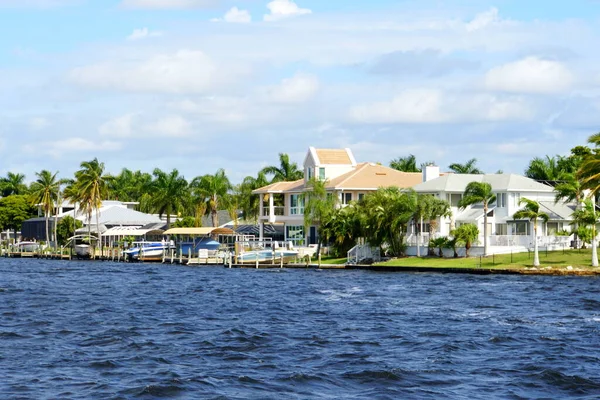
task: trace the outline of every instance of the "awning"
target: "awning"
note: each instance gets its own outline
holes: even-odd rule
[[[119,226],[108,229],[106,232],[102,233],[102,237],[113,236],[144,236],[151,230],[147,229],[141,229],[141,227],[129,226]]]
[[[191,236],[198,235],[210,235],[217,234],[230,235],[235,233],[234,231],[228,228],[199,227],[192,228],[172,228],[164,232],[164,235],[187,235]]]

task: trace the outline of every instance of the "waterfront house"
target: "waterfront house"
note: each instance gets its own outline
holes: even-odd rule
[[[252,192],[260,196],[259,235],[263,237],[265,223],[284,225],[284,238],[298,246],[316,244],[318,239],[316,226],[311,226],[305,232],[304,221],[304,193],[307,189],[307,184],[313,177],[325,181],[327,191],[338,198],[338,206],[343,207],[352,201],[362,199],[367,193],[375,191],[381,187],[390,187],[409,188],[421,182],[421,174],[401,172],[379,164],[366,162],[358,163],[350,149],[318,149],[310,146],[303,163],[304,178],[293,182],[278,182],[258,189]]]
[[[478,204],[461,209],[458,205],[468,184],[473,181],[489,183],[498,199],[488,207],[488,232],[490,246],[531,247],[533,238],[533,224],[527,220],[515,220],[512,215],[523,206],[518,203],[522,197],[539,202],[542,211],[550,216],[548,223],[538,222],[538,240],[541,245],[556,245],[560,247],[568,243],[569,237],[557,236],[557,232],[570,231],[571,214],[576,208],[576,203],[555,202],[555,193],[553,187],[517,174],[440,174],[438,166],[427,166],[423,172],[423,182],[413,187],[416,192],[422,194],[430,194],[447,201],[451,204],[452,216],[439,219],[435,234],[437,236],[449,236],[452,229],[466,223],[473,223],[478,226],[480,233],[480,244],[483,244],[483,235],[484,213],[482,204]],[[417,226],[413,226],[411,239],[414,245]],[[422,232],[428,232],[430,227],[426,226]],[[423,243],[427,243],[427,234]]]

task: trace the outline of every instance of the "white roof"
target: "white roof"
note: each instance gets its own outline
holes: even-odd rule
[[[127,204],[116,201],[104,201],[98,212],[98,219],[100,224],[109,225],[130,226],[134,225],[141,226],[151,223],[158,223],[162,222],[159,217],[127,208]],[[96,224],[96,210],[93,211],[89,222],[87,216],[81,210],[77,209],[77,213],[73,210],[61,214],[57,217],[71,216],[81,221],[85,224]]]
[[[417,192],[435,193],[438,192],[450,192],[463,193],[470,182],[486,182],[490,184],[495,192],[504,192],[508,191],[521,192],[542,192],[546,193],[553,192],[553,187],[540,183],[532,179],[521,175],[513,174],[447,174],[431,180],[415,185],[413,189]]]

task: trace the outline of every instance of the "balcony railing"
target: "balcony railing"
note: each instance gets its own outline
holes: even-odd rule
[[[281,206],[275,206],[276,207],[273,207],[275,216],[284,216],[285,214],[285,207]],[[269,207],[263,207],[262,213],[262,217],[263,216],[267,217],[271,215],[270,214]]]

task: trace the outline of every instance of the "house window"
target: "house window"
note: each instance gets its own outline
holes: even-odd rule
[[[321,180],[325,180],[325,168],[321,168],[323,167],[319,168],[319,179]]]
[[[561,222],[548,222],[546,226],[546,231],[548,236],[554,235],[563,229],[563,223]]]
[[[498,235],[507,235],[508,233],[508,228],[507,224],[498,224],[497,222],[496,227],[495,234]]]
[[[290,197],[290,215],[303,215],[304,213],[304,197],[300,194],[292,194]]]
[[[352,200],[352,194],[353,193],[347,192],[341,194],[342,196],[342,204],[346,205],[350,203]]]
[[[530,223],[525,221],[519,221],[514,223],[514,233],[515,235],[528,236],[530,235]]]
[[[304,225],[299,225],[297,226],[286,226],[286,241],[291,241],[295,246],[299,246],[304,245],[305,234],[304,233]]]
[[[512,193],[511,195],[512,203],[512,207],[516,208],[520,207],[521,194],[519,193]]]
[[[447,194],[447,200],[453,208],[454,207],[459,207],[459,203],[462,198],[462,194]]]
[[[505,208],[506,206],[506,193],[499,193],[495,196],[497,196],[496,200],[496,204],[498,208]]]
[[[364,199],[365,195],[364,193],[359,193],[358,196],[358,201],[362,201]]]
[[[308,180],[312,179],[313,177],[313,172],[312,168],[308,167],[307,170],[307,176]]]

